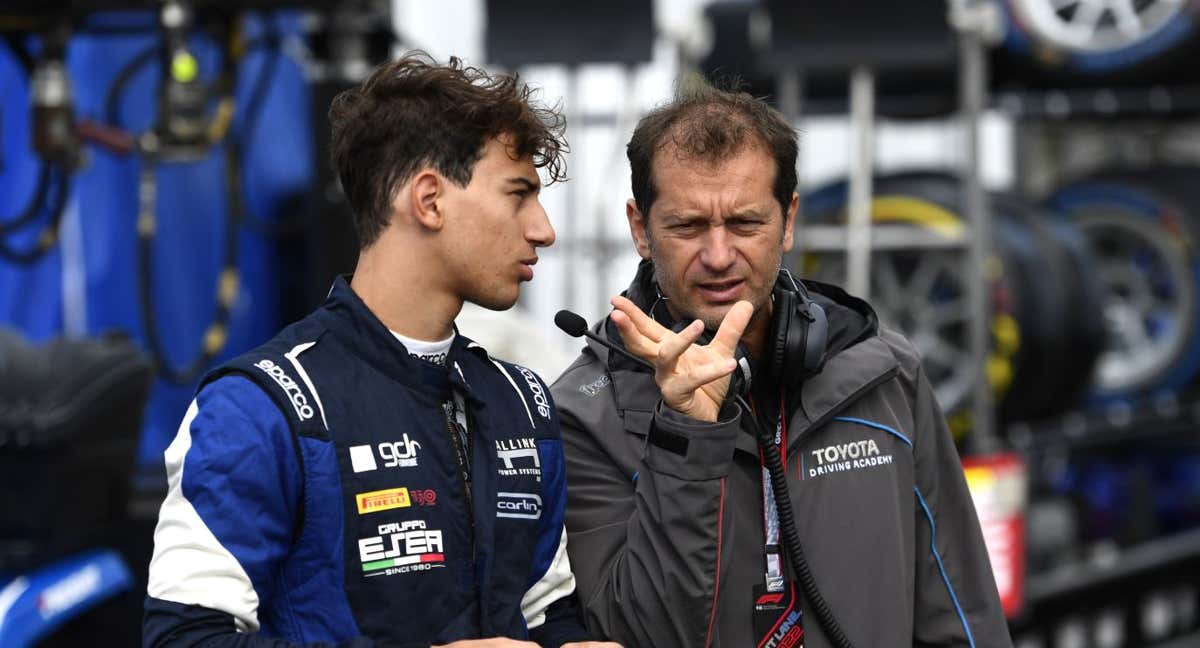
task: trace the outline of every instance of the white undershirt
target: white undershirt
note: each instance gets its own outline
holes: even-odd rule
[[[431,342],[410,338],[394,331],[390,331],[395,338],[406,348],[410,356],[438,366],[445,366],[448,353],[456,336],[455,332],[444,340]],[[465,436],[468,432],[468,426],[465,411],[465,406],[462,396],[455,389],[452,403],[454,410],[454,417]]]
[[[455,338],[454,333],[444,340],[431,342],[410,338],[391,330],[394,337],[401,342],[411,356],[430,363],[441,366],[445,365],[448,352]]]

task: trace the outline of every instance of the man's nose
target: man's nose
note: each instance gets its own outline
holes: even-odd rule
[[[722,272],[729,269],[734,263],[736,259],[736,251],[730,236],[723,227],[714,227],[709,230],[700,255],[700,261],[707,269],[716,272]]]
[[[548,215],[539,200],[532,210],[525,232],[525,238],[536,247],[548,247],[556,241],[556,234],[549,220]]]

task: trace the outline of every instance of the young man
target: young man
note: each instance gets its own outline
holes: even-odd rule
[[[630,646],[826,647],[842,634],[852,646],[1011,646],[978,523],[955,448],[913,346],[878,323],[869,305],[831,286],[796,280],[780,267],[783,253],[791,248],[796,207],[796,134],[777,111],[748,95],[705,87],[685,94],[641,120],[628,145],[634,197],[626,205],[630,231],[642,261],[632,284],[597,332],[653,365],[653,372],[593,342],[552,388],[562,418],[569,488],[567,522],[585,616],[591,628]],[[755,439],[764,437],[779,450],[789,506],[777,512],[768,459]],[[752,374],[745,412],[727,392],[738,354],[749,357]],[[705,329],[717,332],[708,344],[696,342]],[[798,548],[805,560],[788,560]]]
[[[563,526],[565,486],[558,422],[540,378],[522,367],[494,360],[483,349],[455,333],[453,321],[465,301],[503,310],[515,304],[520,282],[532,280],[538,248],[552,244],[555,234],[539,201],[539,167],[553,180],[562,179],[562,118],[530,102],[531,91],[514,77],[490,75],[456,61],[440,67],[419,54],[378,67],[362,85],[337,96],[331,109],[333,161],[353,211],[361,249],[353,279],[337,279],[324,305],[267,343],[206,375],[165,457],[170,484],[156,531],[144,625],[144,644],[227,646],[346,645],[559,646],[587,638],[577,612]]]

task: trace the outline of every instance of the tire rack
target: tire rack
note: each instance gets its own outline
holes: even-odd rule
[[[964,251],[964,276],[971,277],[969,307],[975,326],[971,332],[970,347],[977,377],[970,406],[976,425],[964,454],[984,454],[1004,447],[994,429],[993,401],[983,373],[988,315],[982,267],[988,253],[990,216],[979,178],[978,121],[985,106],[997,107],[1016,117],[1062,118],[1079,111],[1105,118],[1118,114],[1148,116],[1200,111],[1200,89],[1183,87],[1129,88],[1008,92],[990,100],[986,48],[994,27],[985,2],[949,0],[951,20],[959,35],[959,104],[964,133],[964,205],[968,228],[953,238],[901,226],[872,225],[869,211],[873,167],[875,78],[870,67],[856,66],[851,73],[850,112],[854,139],[846,226],[806,226],[798,213],[795,259],[807,252],[844,252],[847,256],[849,291],[868,297],[871,252],[875,250],[920,249],[951,249]],[[1200,608],[1200,534],[1200,530],[1163,537],[1128,548],[1104,560],[1059,566],[1046,572],[1028,574],[1024,610],[1010,622],[1017,648],[1081,648],[1089,646],[1133,646],[1171,648],[1200,645],[1200,625],[1193,611]],[[1117,407],[1098,414],[1075,413],[1039,426],[1020,425],[1006,431],[1012,449],[1023,455],[1035,475],[1040,462],[1055,454],[1144,442],[1149,438],[1196,439],[1200,424],[1200,392],[1185,402],[1167,396],[1139,409]],[[1163,587],[1175,592],[1175,603],[1193,610],[1186,627],[1156,634],[1146,626]],[[797,66],[776,71],[780,108],[794,125],[803,114],[803,75]],[[1029,129],[1017,129],[1021,153],[1032,144]]]
[[[1200,592],[1200,529],[1167,535],[1071,564],[1027,575],[1025,612],[1010,622],[1017,648],[1059,648],[1102,645],[1174,648],[1200,646]],[[1080,175],[1120,159],[1094,160],[1073,169],[1063,151],[1071,137],[1084,137],[1101,123],[1107,132],[1113,119],[1123,119],[1126,126],[1142,127],[1137,136],[1148,140],[1146,150],[1157,151],[1161,142],[1171,137],[1170,127],[1200,115],[1200,86],[1162,85],[1002,91],[993,98],[992,106],[1013,117],[1017,125],[1018,188],[1026,195],[1043,195],[1064,179]],[[1117,404],[1098,410],[1073,412],[1046,422],[1010,426],[1005,432],[1011,447],[1026,459],[1032,487],[1036,489],[1050,464],[1084,452],[1100,450],[1123,452],[1157,442],[1200,443],[1200,390],[1178,396],[1167,392],[1139,405]],[[1177,609],[1188,609],[1187,620],[1168,633],[1152,632],[1153,606],[1164,604],[1163,593],[1170,594]],[[1119,628],[1119,640],[1111,633]]]
[[[990,313],[983,270],[990,252],[990,213],[980,177],[979,133],[981,118],[988,99],[987,41],[997,19],[988,0],[947,0],[948,16],[958,35],[959,113],[965,151],[962,170],[966,226],[958,237],[950,237],[902,226],[874,225],[870,215],[874,160],[876,86],[874,69],[858,62],[851,67],[849,99],[853,140],[847,221],[846,225],[805,225],[802,212],[797,214],[794,239],[796,243],[790,265],[807,252],[845,252],[847,260],[846,288],[852,293],[869,300],[871,253],[876,250],[915,249],[951,249],[963,252],[963,276],[973,279],[965,282],[970,325],[968,345],[973,383],[969,399],[973,432],[965,440],[967,454],[986,454],[1002,448],[995,429],[995,403],[986,375]],[[799,66],[787,65],[778,70],[779,107],[791,124],[798,124],[803,112],[803,76]],[[803,195],[803,169],[798,169],[799,193]]]

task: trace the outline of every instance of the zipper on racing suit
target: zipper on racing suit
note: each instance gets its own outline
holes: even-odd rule
[[[443,403],[447,434],[450,438],[458,464],[460,477],[463,485],[467,508],[467,514],[470,524],[472,555],[472,564],[474,564],[476,553],[476,534],[473,503],[470,458],[471,445],[468,432],[460,429],[455,419],[455,409],[454,400]]]

